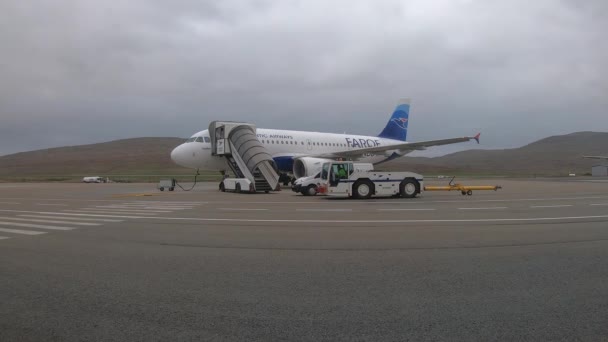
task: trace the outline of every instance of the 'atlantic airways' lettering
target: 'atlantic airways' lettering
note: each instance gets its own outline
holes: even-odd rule
[[[379,140],[369,139],[361,139],[349,138],[345,138],[348,147],[357,148],[366,148],[377,147],[381,145]]]
[[[257,134],[257,137],[259,138],[263,138],[280,139],[294,139],[293,136],[289,135],[267,134]]]

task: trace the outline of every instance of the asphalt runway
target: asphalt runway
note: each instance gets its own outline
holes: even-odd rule
[[[608,182],[575,178],[571,179],[471,180],[467,184],[501,184],[504,189],[464,196],[456,192],[427,192],[415,199],[347,200],[300,196],[287,189],[273,194],[218,193],[216,184],[202,183],[191,192],[159,192],[150,184],[0,184],[0,341],[125,341],[364,340],[468,340],[608,340]],[[444,184],[448,180],[435,180],[427,183]]]

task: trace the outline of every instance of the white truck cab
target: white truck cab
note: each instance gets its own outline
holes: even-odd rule
[[[360,170],[356,169],[353,162],[344,161],[324,162],[321,173],[321,178],[319,186],[319,192],[332,196],[337,196],[368,199],[374,196],[398,196],[408,198],[412,198],[420,194],[423,188],[423,176],[419,174],[411,172],[391,172],[367,170]]]
[[[315,175],[306,177],[302,177],[293,182],[292,187],[292,191],[297,192],[295,193],[300,193],[305,196],[315,196],[318,192],[317,188],[320,181],[320,176],[321,174],[319,170]]]
[[[307,177],[302,177],[298,179],[293,183],[292,187],[292,191],[300,193],[305,196],[315,196],[319,191],[319,186],[322,181],[321,178],[321,170],[314,175]],[[372,171],[374,168],[373,164],[369,163],[352,163],[353,170],[362,171]]]

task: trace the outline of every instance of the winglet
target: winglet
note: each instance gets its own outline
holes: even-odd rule
[[[482,133],[479,133],[472,138],[475,139],[478,144],[480,143],[480,134]]]

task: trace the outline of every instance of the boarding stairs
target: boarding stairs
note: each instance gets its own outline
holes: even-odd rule
[[[228,166],[237,178],[247,178],[254,186],[256,191],[272,191],[279,189],[279,176],[276,170],[276,165],[270,154],[258,139],[256,135],[255,126],[246,123],[213,121],[209,127],[214,155],[223,156],[226,158]]]

